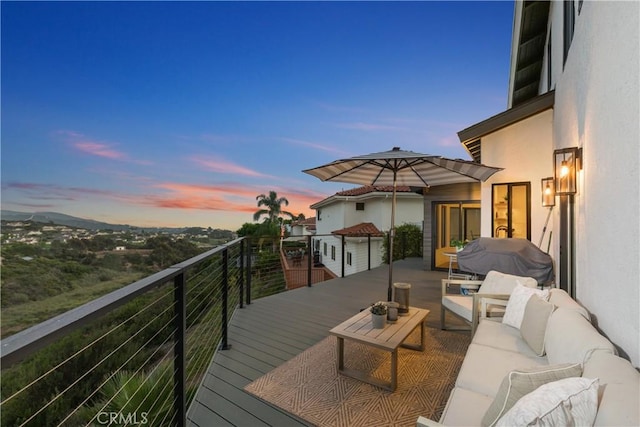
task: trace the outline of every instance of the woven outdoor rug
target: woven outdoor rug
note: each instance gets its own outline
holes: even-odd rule
[[[425,328],[425,348],[423,352],[400,348],[398,355],[398,387],[394,393],[346,376],[338,374],[336,363],[337,358],[336,337],[330,336],[245,387],[248,392],[317,426],[414,426],[419,415],[439,421],[470,341],[469,333],[464,333]],[[371,375],[388,381],[390,377],[390,353],[345,340],[345,367],[369,371]],[[406,342],[419,342],[417,330]]]

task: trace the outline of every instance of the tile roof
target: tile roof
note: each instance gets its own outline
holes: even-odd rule
[[[336,195],[343,196],[356,196],[374,192],[393,192],[393,186],[375,186],[368,185],[335,193]],[[411,188],[408,186],[396,186],[396,192],[412,192]]]
[[[311,226],[315,227],[316,223],[316,217],[312,217],[301,220],[293,221],[291,225],[294,226],[307,226],[309,229]]]
[[[378,229],[373,223],[367,223],[362,223],[349,227],[338,230],[332,231],[332,234],[337,235],[344,235],[348,237],[366,237],[369,233],[373,237],[380,237],[384,236],[384,233]]]

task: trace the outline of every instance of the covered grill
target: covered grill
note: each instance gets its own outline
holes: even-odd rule
[[[546,284],[554,281],[555,277],[552,258],[528,240],[516,238],[493,238],[481,237],[468,243],[463,250],[457,253],[457,261],[459,270],[485,276],[489,271],[493,270],[508,274],[531,277],[537,280],[539,284]]]

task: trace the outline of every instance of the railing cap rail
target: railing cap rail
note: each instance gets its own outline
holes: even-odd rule
[[[0,363],[4,369],[30,355],[59,338],[75,330],[125,304],[140,295],[159,285],[163,284],[183,273],[189,268],[239,243],[243,238],[238,238],[228,243],[221,245],[187,260],[167,268],[84,304],[8,337],[0,341]]]

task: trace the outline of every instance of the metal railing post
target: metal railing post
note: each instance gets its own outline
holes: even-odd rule
[[[368,248],[368,270],[371,270],[371,233],[367,234]]]
[[[181,427],[186,425],[186,324],[186,286],[185,273],[183,272],[174,278],[174,305],[175,321],[174,344],[174,418],[176,421],[176,425]]]
[[[307,247],[308,257],[307,268],[308,266],[307,283],[308,287],[312,287],[312,257],[314,252],[312,246],[312,242],[311,235],[307,235]]]
[[[240,255],[239,259],[240,263],[240,272],[238,280],[239,282],[239,298],[240,308],[244,308],[244,272],[245,250],[245,242],[244,240],[240,242]]]
[[[341,277],[345,277],[345,235],[341,235],[341,248],[342,246],[341,255]]]
[[[225,350],[231,348],[228,344],[228,292],[229,288],[228,271],[228,248],[224,248],[222,255],[222,282],[221,280],[222,288],[222,317],[221,321],[222,329],[222,334],[221,343],[219,347],[220,350]]]
[[[247,238],[247,258],[246,281],[246,303],[247,305],[251,304],[251,289],[252,285],[251,276],[252,254],[252,246],[251,239]]]

